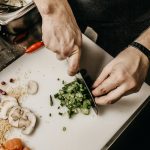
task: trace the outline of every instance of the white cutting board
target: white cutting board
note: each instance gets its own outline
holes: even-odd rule
[[[100,115],[96,116],[93,111],[89,116],[80,115],[76,116],[72,119],[68,119],[67,115],[63,117],[58,115],[58,101],[55,101],[54,107],[50,107],[49,102],[49,94],[55,94],[62,85],[57,79],[58,78],[62,79],[68,82],[72,81],[75,77],[69,77],[67,74],[67,66],[66,62],[57,60],[54,54],[49,51],[45,48],[43,48],[38,51],[30,55],[26,54],[10,65],[0,73],[0,80],[7,80],[10,78],[20,78],[18,84],[22,85],[27,83],[30,79],[38,81],[39,85],[39,91],[37,95],[33,96],[28,96],[23,99],[22,105],[31,109],[39,118],[39,124],[33,135],[29,136],[23,136],[18,130],[13,131],[8,135],[11,137],[20,137],[30,146],[32,150],[100,150],[112,137],[146,99],[150,93],[150,87],[146,84],[143,85],[141,90],[137,94],[133,94],[129,96],[123,98],[117,103],[113,105],[102,107],[100,109]],[[97,73],[113,58],[86,37],[83,38],[82,61],[82,68],[86,68],[93,79],[97,77]],[[64,126],[67,127],[67,131],[63,133],[62,129]],[[51,113],[53,117],[49,117],[49,113]]]

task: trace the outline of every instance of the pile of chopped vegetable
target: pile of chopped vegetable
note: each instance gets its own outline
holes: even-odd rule
[[[74,115],[79,113],[81,111],[83,114],[88,115],[89,115],[91,107],[91,98],[89,93],[87,89],[82,80],[78,79],[76,79],[76,80],[68,84],[64,84],[64,86],[60,89],[58,93],[54,95],[55,98],[60,100],[60,105],[62,106],[66,106],[69,117],[70,118]]]

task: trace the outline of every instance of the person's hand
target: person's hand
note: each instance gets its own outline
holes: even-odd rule
[[[138,91],[141,87],[143,82],[144,82],[149,67],[149,63],[148,59],[143,53],[136,49],[132,47],[129,47],[123,51],[113,60],[104,68],[102,72],[93,85],[93,90],[92,92],[95,97],[95,100],[97,104],[101,105],[112,104],[119,100],[121,97]]]
[[[71,9],[67,1],[68,0],[49,0],[49,3],[47,7],[43,6],[43,7],[40,12],[42,17],[42,30],[43,36],[42,38],[44,43],[46,47],[56,53],[57,58],[61,60],[68,58],[69,62],[69,66],[68,71],[69,75],[73,75],[78,71],[79,67],[80,57],[81,37],[82,35],[78,26],[75,19]]]

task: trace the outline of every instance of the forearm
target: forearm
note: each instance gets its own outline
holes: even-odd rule
[[[140,43],[141,44],[146,47],[146,48],[150,50],[150,26],[146,31],[141,34],[136,40],[136,42]]]
[[[35,3],[39,11],[42,16],[45,15],[50,15],[55,13],[55,15],[58,11],[56,10],[60,10],[60,9],[62,6],[63,5],[66,3],[68,3],[67,0],[41,0],[43,1],[39,0],[34,0]]]

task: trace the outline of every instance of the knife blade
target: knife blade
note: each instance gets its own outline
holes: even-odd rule
[[[74,76],[77,78],[83,81],[84,84],[90,96],[92,103],[92,107],[95,113],[98,115],[98,107],[92,94],[84,78],[80,72],[79,72]]]

